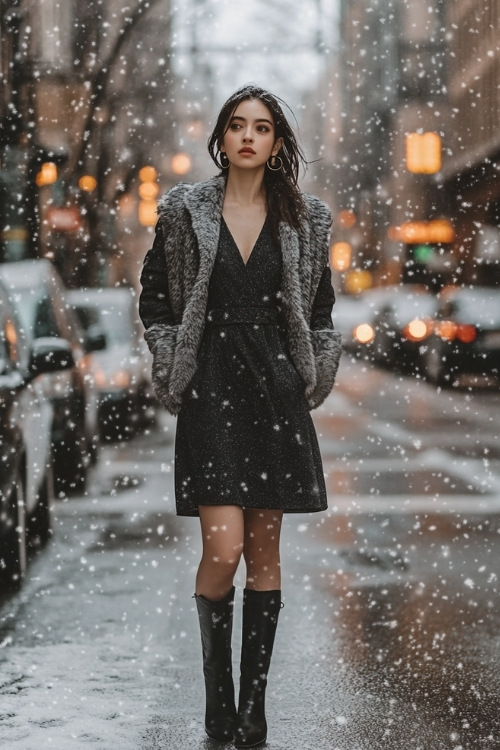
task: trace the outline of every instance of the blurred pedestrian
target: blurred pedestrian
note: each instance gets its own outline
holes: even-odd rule
[[[331,213],[323,202],[298,190],[298,173],[304,157],[277,97],[251,84],[236,91],[223,106],[207,147],[221,173],[204,183],[177,185],[160,199],[155,241],[146,257],[141,278],[140,312],[153,358],[153,381],[158,400],[178,418],[175,447],[175,486],[177,514],[200,517],[203,551],[197,574],[195,596],[201,632],[206,694],[205,728],[209,737],[224,742],[235,740],[236,748],[254,747],[266,741],[265,690],[281,602],[280,535],[283,513],[324,511],[328,505],[318,441],[309,411],[322,403],[333,387],[340,354],[340,335],[332,330],[331,311],[334,301],[328,258]],[[239,699],[236,711],[231,661],[231,640],[235,574],[242,554],[246,565],[246,584],[243,594],[243,629]]]

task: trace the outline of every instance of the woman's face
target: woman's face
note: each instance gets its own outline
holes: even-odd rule
[[[277,154],[283,143],[282,139],[275,140],[275,129],[271,113],[265,104],[257,99],[250,99],[242,102],[238,105],[229,122],[219,151],[227,154],[230,164],[240,168],[251,169],[262,167],[270,157]]]

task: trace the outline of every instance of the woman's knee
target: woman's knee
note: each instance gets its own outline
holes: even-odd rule
[[[225,567],[237,566],[243,550],[244,534],[243,518],[241,509],[235,506],[206,507],[200,506],[200,516],[202,531],[203,555],[207,560]]]
[[[235,545],[213,544],[204,547],[202,559],[203,563],[212,567],[223,574],[231,573],[235,573],[240,561],[243,549],[243,544],[242,542]]]

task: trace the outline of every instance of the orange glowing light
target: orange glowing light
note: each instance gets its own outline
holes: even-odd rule
[[[458,326],[457,334],[457,338],[463,343],[472,343],[477,337],[477,330],[474,325],[462,324]]]
[[[438,133],[433,132],[419,133],[413,132],[406,135],[406,164],[408,171],[413,173],[430,174],[434,174],[440,171],[442,163],[442,149],[441,138]]]
[[[410,341],[416,342],[422,340],[427,337],[430,332],[428,324],[424,321],[420,319],[414,319],[405,327],[403,332],[405,337]]]
[[[85,192],[92,192],[97,186],[97,180],[91,175],[83,175],[79,180],[78,184],[80,189]]]
[[[180,152],[173,156],[171,163],[171,168],[173,173],[178,175],[182,175],[186,174],[190,171],[191,167],[191,158],[188,153]]]
[[[14,348],[17,343],[17,333],[15,327],[11,321],[7,320],[4,330],[6,338],[10,346]]]
[[[453,228],[449,221],[445,219],[430,221],[427,226],[429,239],[428,242],[433,243],[449,243],[453,241],[455,236],[455,233]]]
[[[158,174],[157,170],[152,166],[143,166],[139,171],[138,175],[141,182],[153,182],[157,180]]]
[[[455,322],[448,320],[444,320],[436,323],[435,330],[438,336],[445,340],[452,341],[456,337],[457,329],[457,325]]]
[[[347,228],[352,228],[356,223],[356,216],[353,211],[345,209],[341,211],[338,216],[338,223],[340,227]]]
[[[138,219],[141,226],[150,227],[155,225],[158,219],[157,210],[157,202],[154,200],[140,200],[138,207]]]
[[[347,270],[350,266],[351,262],[352,250],[351,245],[347,242],[341,241],[334,244],[331,249],[331,264],[333,269],[340,272]]]
[[[371,288],[373,284],[373,277],[371,272],[363,269],[351,269],[346,272],[345,279],[345,291],[351,294],[358,294],[367,289]]]
[[[373,328],[370,324],[364,323],[355,327],[353,332],[353,336],[355,340],[362,344],[367,344],[374,340],[375,332]]]
[[[148,200],[154,200],[157,196],[159,192],[159,185],[155,182],[144,182],[139,185],[138,190],[139,195],[141,199]]]
[[[41,167],[36,177],[36,183],[38,187],[46,186],[52,184],[56,182],[58,178],[58,172],[56,164],[51,162],[46,162],[41,165]]]
[[[444,244],[451,243],[455,237],[454,228],[448,219],[437,219],[429,221],[420,221],[406,222],[398,226],[393,226],[389,228],[387,235],[391,241],[397,241],[409,244]]]

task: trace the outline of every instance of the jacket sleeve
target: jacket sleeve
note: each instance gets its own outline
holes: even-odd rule
[[[180,408],[180,403],[179,399],[174,398],[169,388],[170,375],[172,370],[178,331],[168,294],[168,271],[164,248],[164,239],[162,227],[158,221],[153,245],[146,255],[140,279],[142,289],[139,300],[139,314],[146,330],[144,336],[148,346],[153,355],[152,376],[153,390],[160,403],[172,414],[177,414]]]
[[[140,279],[142,289],[139,300],[139,314],[146,330],[157,324],[173,325],[175,323],[168,296],[167,273],[167,267],[164,250],[163,231],[159,221],[156,227],[155,239],[153,245],[146,255]]]
[[[335,302],[335,296],[331,280],[331,271],[327,260],[318,285],[313,305],[310,324],[311,337],[314,353],[316,369],[316,386],[310,391],[306,391],[306,396],[310,410],[316,408],[329,396],[334,384],[342,351],[341,336],[334,328],[331,315],[333,306]],[[319,249],[328,260],[328,238],[326,238],[326,246]]]

